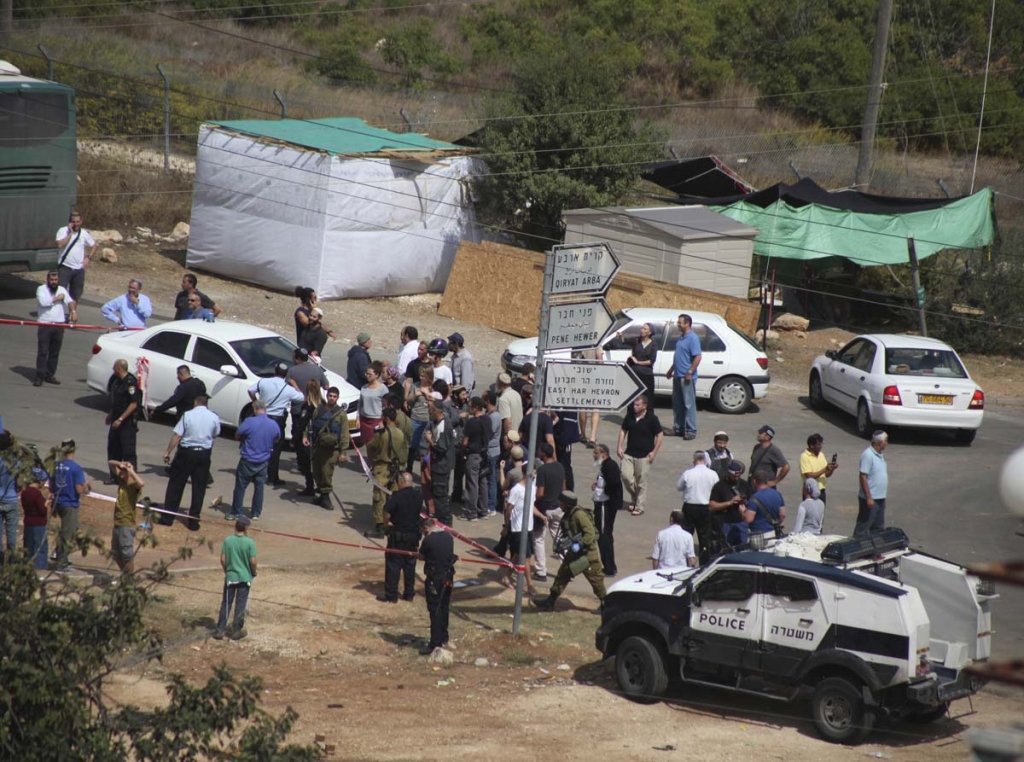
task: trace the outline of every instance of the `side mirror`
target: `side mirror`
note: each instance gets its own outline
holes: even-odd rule
[[[688,588],[687,592],[692,606],[699,607],[701,602],[701,598],[699,593],[699,589],[695,588],[693,584],[692,577],[688,582]]]
[[[835,350],[827,350],[825,353],[826,358],[833,360],[835,360],[837,356],[837,354]]]
[[[233,365],[222,365],[219,370],[221,374],[226,376],[233,377],[239,377],[240,373],[237,367]]]

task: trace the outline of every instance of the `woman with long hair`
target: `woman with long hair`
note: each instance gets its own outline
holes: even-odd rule
[[[320,382],[316,379],[310,379],[307,383],[305,390],[305,399],[300,409],[299,417],[292,421],[293,434],[298,431],[298,436],[293,436],[293,441],[296,451],[297,465],[305,480],[305,488],[297,494],[304,496],[313,496],[317,494],[314,482],[310,447],[303,445],[303,437],[317,408],[324,401]]]
[[[634,341],[630,357],[626,361],[645,384],[647,388],[646,393],[652,409],[654,405],[655,393],[654,367],[658,354],[658,350],[653,340],[654,330],[651,323],[644,323],[640,329],[640,334]],[[617,335],[621,340],[621,332]]]
[[[365,375],[367,382],[361,389],[358,408],[361,438],[364,446],[372,440],[376,427],[380,425],[383,414],[383,399],[388,393],[388,388],[383,382],[381,378],[384,372],[384,365],[379,361],[373,361],[367,369]]]
[[[317,306],[318,298],[314,289],[310,287],[305,287],[297,286],[294,290],[294,295],[300,300],[300,304],[293,314],[295,324],[296,334],[296,344],[300,344],[303,333],[309,324],[312,311]],[[332,331],[323,326],[326,334],[332,338],[336,338],[336,334]]]
[[[412,471],[412,465],[415,459],[421,457],[420,449],[422,442],[422,436],[429,423],[429,401],[433,388],[434,372],[429,366],[423,365],[419,370],[418,385],[411,388],[407,400],[413,427],[407,470]]]

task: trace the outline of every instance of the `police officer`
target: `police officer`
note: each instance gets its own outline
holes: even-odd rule
[[[335,464],[344,463],[347,459],[347,452],[350,440],[346,407],[338,404],[340,393],[338,388],[333,386],[328,389],[326,402],[320,404],[312,416],[302,443],[312,449],[312,467],[318,495],[314,503],[327,510],[333,510],[330,497],[333,490],[333,475]]]
[[[399,579],[404,576],[403,600],[412,601],[415,594],[415,570],[419,538],[420,512],[423,504],[422,493],[414,484],[413,475],[406,470],[398,476],[398,488],[389,498],[384,507],[384,522],[388,540],[386,545],[389,550],[408,551],[409,555],[398,553],[387,553],[385,557],[385,592],[377,597],[378,602],[397,603]]]
[[[208,396],[200,395],[196,399],[192,410],[186,412],[174,427],[172,437],[164,456],[164,463],[170,463],[170,477],[165,494],[164,509],[174,513],[179,511],[185,485],[191,477],[192,488],[188,527],[192,531],[198,531],[200,527],[199,519],[204,503],[210,469],[212,446],[221,429],[219,417],[207,408]],[[172,525],[175,517],[162,513],[159,523],[163,525]],[[177,448],[173,461],[170,454]]]
[[[281,435],[275,444],[268,468],[268,481],[274,488],[285,485],[279,474],[280,459],[285,436],[285,429],[288,412],[293,404],[302,405],[305,396],[285,380],[290,367],[284,362],[279,362],[274,369],[274,377],[260,379],[248,389],[250,400],[261,399],[266,405],[267,415],[279,425]]]
[[[419,549],[419,557],[424,561],[425,593],[427,609],[430,617],[430,639],[427,645],[420,649],[420,655],[429,655],[436,649],[444,647],[449,641],[448,625],[449,619],[449,608],[454,572],[454,566],[458,558],[454,553],[454,543],[451,535],[433,519],[429,517],[422,520],[420,528],[424,536]]]
[[[367,445],[367,454],[371,463],[373,476],[376,483],[373,488],[372,507],[375,527],[365,536],[382,539],[385,535],[384,509],[386,494],[378,485],[382,485],[389,490],[394,490],[397,486],[398,477],[405,462],[403,453],[407,453],[407,447],[403,433],[396,425],[396,411],[390,408],[384,410],[380,425],[377,429],[373,438]]]
[[[547,597],[542,599],[533,599],[533,605],[544,611],[552,611],[557,599],[573,577],[583,573],[603,607],[606,591],[598,544],[598,537],[592,516],[582,507],[578,505],[578,499],[574,493],[566,491],[560,494],[559,501],[564,513],[556,546],[564,555],[555,580]]]
[[[197,396],[207,394],[205,383],[200,379],[191,375],[190,368],[186,365],[179,365],[176,371],[177,378],[179,383],[171,397],[153,410],[154,414],[164,413],[174,407],[178,420],[188,411],[194,407],[194,402]]]
[[[132,463],[133,469],[138,468],[137,449],[138,411],[142,402],[142,395],[136,378],[128,369],[128,362],[123,359],[117,359],[113,366],[113,372],[108,382],[107,389],[111,412],[106,417],[105,422],[108,426],[107,457],[108,461]],[[117,475],[111,467],[108,479],[103,482],[107,485],[117,484]]]

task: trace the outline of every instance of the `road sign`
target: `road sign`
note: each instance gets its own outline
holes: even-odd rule
[[[550,305],[544,350],[571,349],[584,349],[599,346],[612,331],[617,329],[617,320],[602,297],[588,301],[563,303]]]
[[[553,261],[553,277],[550,292],[552,296],[587,293],[604,294],[621,265],[608,244],[602,243],[572,244],[554,247],[552,251]]]
[[[549,360],[545,365],[543,406],[557,410],[581,410],[614,411],[628,405],[646,390],[646,384],[625,364],[581,361]]]

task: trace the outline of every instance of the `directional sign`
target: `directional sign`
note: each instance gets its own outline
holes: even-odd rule
[[[551,360],[545,364],[545,377],[543,406],[558,410],[581,410],[614,411],[628,405],[646,390],[646,386],[631,368],[623,364],[580,361]]]
[[[602,297],[590,301],[562,303],[551,305],[548,318],[547,337],[544,350],[569,349],[585,349],[600,345],[618,326],[614,315]]]
[[[552,254],[554,258],[552,282],[550,292],[552,296],[589,293],[602,294],[606,291],[621,265],[608,244],[602,243],[574,244],[553,247]]]

